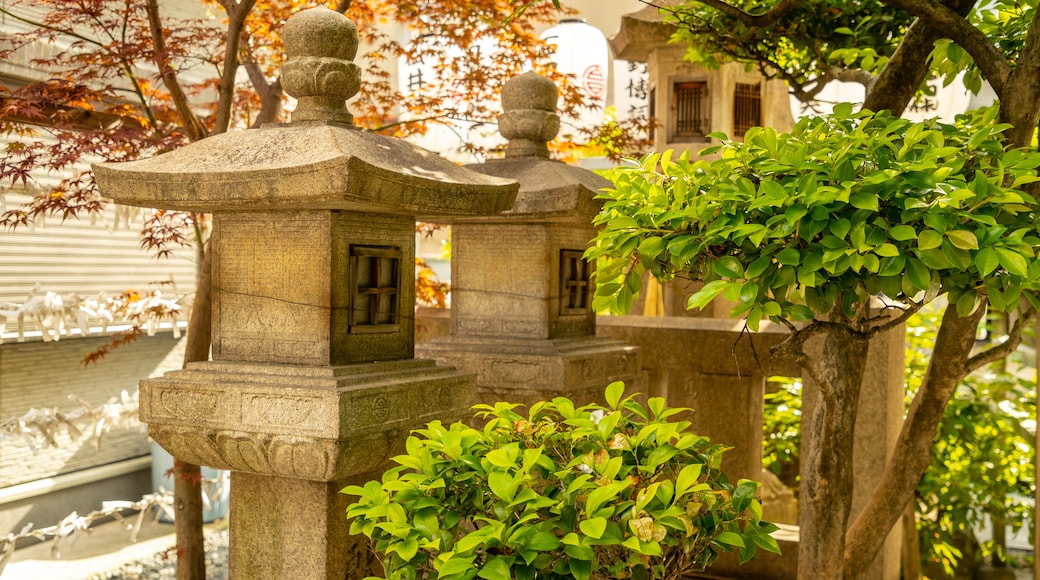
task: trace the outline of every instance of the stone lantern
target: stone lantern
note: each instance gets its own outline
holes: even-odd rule
[[[505,158],[467,167],[482,174],[519,181],[520,189],[513,208],[494,216],[459,216],[452,219],[452,286],[451,335],[419,344],[417,354],[476,373],[479,397],[484,402],[503,401],[529,403],[566,394],[581,403],[602,398],[604,386],[619,379],[638,390],[644,382],[638,349],[619,341],[595,337],[595,314],[591,308],[593,266],[581,258],[595,232],[591,221],[601,208],[594,195],[611,182],[583,169],[550,159],[546,142],[555,137],[561,124],[556,111],[558,92],[553,82],[531,71],[507,81],[502,92],[503,113],[498,121],[501,134],[509,139]]]
[[[337,579],[367,575],[348,560],[364,562],[364,542],[348,537],[342,486],[376,477],[411,429],[435,418],[451,420],[468,416],[474,393],[472,376],[413,357],[415,215],[449,217],[500,213],[512,206],[517,184],[472,172],[410,144],[357,129],[343,102],[359,91],[359,68],[352,62],[359,44],[356,26],[336,11],[317,7],[294,15],[284,26],[287,59],[281,73],[285,90],[299,101],[291,122],[215,136],[151,159],[94,166],[100,192],[122,204],[213,214],[213,359],[141,383],[141,420],[148,423],[150,436],[174,456],[188,462],[232,471],[230,578]]]

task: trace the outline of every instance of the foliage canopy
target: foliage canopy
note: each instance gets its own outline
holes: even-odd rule
[[[912,310],[944,292],[963,315],[974,310],[984,295],[999,311],[1016,309],[1020,295],[1033,300],[1040,278],[1040,262],[1033,260],[1040,241],[1032,210],[1037,201],[1021,187],[1036,180],[1040,154],[1022,150],[1005,151],[1001,135],[1004,126],[992,124],[996,110],[961,117],[955,126],[930,121],[914,124],[886,113],[852,112],[851,106],[839,106],[833,116],[802,119],[789,135],[767,128],[753,128],[740,143],[715,134],[723,143],[702,152],[719,154],[719,159],[691,161],[685,156],[673,162],[668,154],[646,156],[637,166],[616,168],[610,176],[616,187],[601,195],[606,204],[595,222],[604,227],[585,256],[600,262],[594,308],[627,312],[645,269],[661,279],[683,274],[707,284],[689,300],[690,308],[703,307],[718,295],[737,303],[732,315],[746,317],[752,330],[765,318],[779,322],[811,320],[838,305],[848,318],[865,309],[873,296]]]

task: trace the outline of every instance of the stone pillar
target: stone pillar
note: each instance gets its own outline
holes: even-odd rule
[[[770,367],[769,348],[786,338],[786,331],[773,324],[764,324],[757,334],[743,332],[743,321],[699,318],[622,316],[600,318],[597,331],[601,335],[639,345],[643,353],[643,363],[649,373],[652,394],[666,398],[670,406],[693,408],[691,429],[699,435],[707,436],[714,442],[732,446],[723,460],[723,468],[734,481],[739,478],[760,481],[762,472],[762,422],[766,378],[770,375],[796,376],[800,371],[796,366]]]
[[[452,288],[451,335],[416,346],[419,355],[475,373],[481,402],[509,401],[528,404],[562,395],[581,403],[602,399],[604,387],[616,380],[624,380],[631,391],[644,389],[638,349],[618,341],[595,337],[595,316],[591,308],[593,267],[581,258],[595,232],[591,222],[600,209],[595,193],[611,183],[589,171],[550,160],[546,142],[556,136],[560,123],[555,111],[558,95],[555,84],[531,71],[507,81],[502,93],[503,113],[499,121],[500,132],[510,140],[504,158],[468,167],[486,175],[518,180],[520,188],[514,208],[497,216],[463,217],[452,220]]]
[[[345,509],[350,499],[338,493],[345,485],[379,477],[412,429],[434,419],[450,421],[467,417],[475,395],[472,375],[414,358],[414,215],[496,214],[511,207],[517,184],[471,172],[407,143],[357,130],[343,102],[359,90],[359,69],[352,61],[358,44],[357,28],[341,14],[322,7],[295,14],[286,24],[284,35],[287,58],[282,74],[283,86],[299,103],[291,123],[215,136],[149,160],[94,166],[101,193],[123,204],[213,213],[213,359],[141,383],[141,417],[155,441],[182,461],[232,470],[230,578],[333,580],[364,577],[374,572],[365,539],[348,537]]]

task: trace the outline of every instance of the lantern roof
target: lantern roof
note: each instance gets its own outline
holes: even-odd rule
[[[361,71],[351,60],[357,51],[357,29],[344,15],[326,8],[315,8],[295,14],[286,24],[284,35],[287,59],[282,69],[282,86],[299,101],[292,122],[213,136],[152,158],[122,163],[101,163],[93,167],[99,190],[120,204],[200,212],[319,209],[364,211],[411,215],[440,216],[494,214],[510,209],[519,187],[515,182],[472,172],[408,142],[355,128],[344,102],[358,92]]]
[[[610,182],[586,169],[550,159],[546,142],[554,138],[561,126],[556,110],[559,90],[551,80],[530,71],[511,79],[504,85],[502,92],[503,113],[499,119],[499,131],[509,140],[505,158],[489,160],[482,164],[467,165],[471,169],[487,176],[519,181],[520,187],[513,208],[503,214],[511,219],[523,216],[536,217],[541,220],[588,222],[600,210],[600,203],[593,199],[600,189],[611,186]]]
[[[671,36],[675,31],[675,26],[664,22],[664,16],[657,6],[671,7],[680,4],[679,0],[662,0],[655,6],[648,6],[638,11],[622,16],[619,31],[608,41],[616,58],[636,62],[646,62],[651,51],[668,46]]]

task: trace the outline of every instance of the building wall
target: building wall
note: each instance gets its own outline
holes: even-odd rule
[[[68,305],[73,294],[82,298],[96,298],[102,291],[111,297],[130,289],[146,292],[160,289],[165,297],[190,295],[194,291],[195,273],[194,252],[189,249],[160,260],[140,247],[141,216],[146,210],[135,210],[139,215],[130,223],[117,219],[117,212],[126,212],[129,208],[110,207],[98,218],[74,218],[61,222],[60,218],[49,218],[33,226],[10,230],[0,230],[0,309],[5,304],[23,304],[37,283],[42,291],[56,292]],[[6,190],[0,187],[0,212],[19,207],[30,199],[25,190]],[[17,321],[8,319],[3,341],[10,342],[17,340]],[[44,185],[53,180],[50,176],[40,175],[39,179]],[[26,321],[26,332],[37,330],[31,321]]]
[[[761,102],[762,125],[782,131],[789,131],[794,123],[790,108],[790,101],[785,84],[777,80],[766,81],[757,71],[748,72],[738,63],[723,64],[718,70],[707,70],[704,66],[684,61],[685,47],[669,47],[652,51],[647,60],[650,82],[655,99],[654,108],[658,125],[654,133],[654,147],[656,151],[689,149],[693,154],[713,144],[712,140],[705,138],[674,138],[676,113],[673,87],[676,82],[691,81],[706,81],[709,101],[708,111],[709,125],[708,132],[723,132],[733,139],[742,139],[744,135],[733,135],[733,102],[735,83],[762,83]]]
[[[164,298],[180,297],[187,308],[195,285],[195,254],[190,247],[162,260],[140,247],[140,231],[151,210],[109,205],[102,215],[67,219],[47,218],[16,230],[0,230],[0,312],[25,303],[37,285],[38,293],[55,292],[67,307],[77,298],[88,299],[104,294],[111,297],[131,289],[145,294],[161,289]],[[152,491],[148,440],[143,424],[115,426],[99,440],[91,432],[92,420],[74,422],[85,434],[74,439],[61,427],[55,437],[57,446],[46,447],[41,439],[36,453],[25,440],[0,438],[0,534],[20,532],[30,522],[37,528],[52,526],[73,511],[83,514],[100,509],[104,500],[135,500]],[[139,379],[181,367],[184,338],[175,338],[168,330],[116,350],[98,364],[85,367],[80,363],[84,356],[108,342],[112,329],[102,332],[99,321],[90,321],[93,337],[65,334],[59,342],[43,342],[34,323],[27,319],[20,334],[17,320],[0,317],[0,425],[38,408],[69,412],[81,407],[71,394],[95,408],[126,392],[135,395]],[[0,83],[13,87],[47,76],[32,60],[51,56],[65,45],[33,43],[0,64]],[[27,184],[0,183],[0,212],[19,208],[38,193],[49,190],[63,178],[86,169],[85,165],[56,172],[36,172]],[[160,3],[163,14],[172,17],[205,16],[201,3],[172,0]],[[37,20],[45,8],[0,0],[0,6],[16,9],[19,14]],[[26,31],[27,24],[0,14],[0,32]],[[45,140],[51,137],[43,128],[32,139]]]
[[[0,416],[3,421],[22,416],[31,409],[55,409],[68,412],[80,406],[68,396],[73,394],[92,407],[97,407],[126,391],[133,395],[141,378],[158,375],[181,366],[184,341],[165,331],[116,350],[98,364],[87,367],[80,363],[83,356],[105,343],[107,338],[80,338],[48,343],[37,341],[0,345]],[[36,453],[23,439],[0,440],[0,534],[18,531],[25,523],[34,522],[38,528],[52,525],[73,510],[85,513],[102,507],[92,494],[65,494],[59,503],[56,498],[26,497],[25,484],[63,477],[102,465],[109,465],[148,455],[149,448],[144,426],[138,424],[113,428],[99,440],[90,433],[92,421],[78,419],[75,423],[84,435],[73,439],[62,427],[55,438],[59,447],[48,447],[39,439]],[[125,485],[105,489],[104,499],[135,500],[151,490],[146,478],[137,477],[140,482],[131,486],[134,494],[126,495]]]

